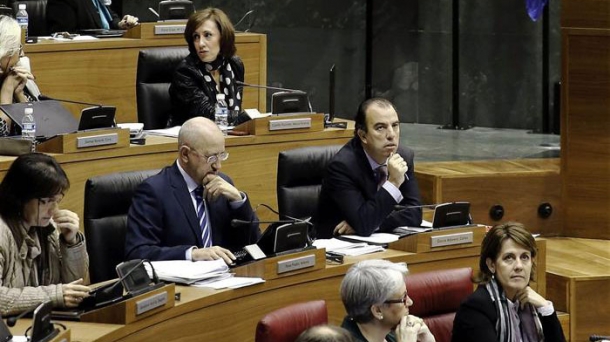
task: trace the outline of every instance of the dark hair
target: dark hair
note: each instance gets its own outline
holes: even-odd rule
[[[537,253],[537,246],[534,238],[531,233],[526,230],[523,224],[515,222],[508,222],[494,226],[486,235],[482,242],[478,274],[472,279],[476,283],[486,283],[490,281],[492,274],[487,265],[486,261],[488,258],[494,261],[496,260],[501,250],[503,244],[506,240],[510,239],[520,246],[526,249],[531,253],[532,261],[532,269],[530,275],[530,280],[534,280],[534,276],[536,267],[535,257]]]
[[[52,197],[63,193],[68,190],[70,185],[67,176],[61,167],[53,157],[40,153],[30,153],[19,157],[13,161],[4,178],[0,184],[0,214],[11,230],[14,235],[23,219],[23,213],[24,207],[27,202],[33,199]]]
[[[191,53],[196,53],[197,50],[194,45],[193,36],[194,32],[207,20],[212,20],[216,23],[217,27],[220,32],[220,55],[225,58],[229,58],[235,55],[236,51],[235,42],[235,30],[228,16],[220,9],[211,7],[200,11],[194,12],[189,18],[184,31],[184,37]]]
[[[331,325],[320,325],[313,327],[309,328],[299,335],[295,342],[353,342],[354,340],[349,332],[344,328]]]
[[[372,98],[362,102],[358,107],[356,115],[354,119],[355,123],[354,135],[358,137],[358,131],[361,130],[367,133],[366,118],[366,113],[369,107],[373,105],[376,105],[383,108],[391,107],[396,111],[395,106],[388,100],[384,98]]]

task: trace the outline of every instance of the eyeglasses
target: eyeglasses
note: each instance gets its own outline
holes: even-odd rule
[[[229,153],[225,151],[221,152],[220,153],[208,156],[201,153],[189,146],[189,149],[201,157],[206,158],[206,162],[209,164],[213,164],[218,162],[219,161],[226,161],[229,157]]]
[[[402,299],[397,299],[387,300],[383,302],[386,304],[394,304],[401,303],[406,306],[407,304],[408,298],[409,298],[407,293],[405,293]]]
[[[63,199],[63,195],[61,195],[51,198],[40,198],[38,199],[40,204],[45,205],[45,206],[48,205],[54,204],[59,205]]]

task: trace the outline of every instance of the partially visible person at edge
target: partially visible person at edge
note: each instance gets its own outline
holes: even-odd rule
[[[189,54],[176,68],[169,90],[171,101],[173,108],[169,118],[168,126],[181,125],[190,118],[201,116],[214,120],[216,100],[216,95],[220,93],[225,94],[225,100],[229,110],[238,112],[242,110],[243,86],[235,83],[244,81],[245,69],[242,60],[236,55],[235,32],[233,25],[225,13],[217,8],[208,8],[192,14],[187,22],[184,36],[189,48]]]
[[[492,227],[482,241],[478,273],[473,280],[479,285],[476,291],[461,304],[455,316],[453,327],[452,342],[476,341],[481,342],[564,342],[565,338],[552,303],[531,288],[529,284],[534,278],[536,266],[537,245],[535,239],[520,223],[510,222]]]
[[[21,36],[21,30],[16,20],[8,16],[0,15],[0,104],[8,104],[37,101],[38,96],[40,92],[34,81],[34,77],[29,68],[29,60],[23,55],[23,48],[20,42]],[[0,136],[5,136],[17,134],[17,126],[7,115],[0,111]]]
[[[82,284],[88,277],[88,255],[86,249],[84,236],[79,230],[79,217],[73,212],[58,207],[69,187],[69,182],[65,173],[54,158],[44,154],[34,153],[20,156],[13,162],[0,185],[0,313],[4,316],[23,312],[43,302],[50,301],[55,308],[75,308],[89,295],[90,288]]]
[[[52,33],[59,32],[63,32],[78,33],[83,30],[96,29],[128,29],[138,25],[140,20],[136,17],[131,15],[126,15],[119,19],[118,15],[109,7],[104,5],[104,0],[48,0],[46,13],[48,30]]]

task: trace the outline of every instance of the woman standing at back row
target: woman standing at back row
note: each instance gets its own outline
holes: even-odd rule
[[[229,110],[241,111],[243,91],[243,86],[236,84],[236,81],[244,82],[245,67],[241,59],[236,55],[235,38],[235,30],[230,20],[222,10],[215,8],[208,8],[192,14],[186,25],[184,36],[189,48],[189,54],[178,66],[175,71],[169,92],[173,108],[169,119],[168,126],[181,125],[190,118],[201,116],[214,120],[216,97],[218,93],[223,93]]]

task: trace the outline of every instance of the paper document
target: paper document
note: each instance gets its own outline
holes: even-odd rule
[[[181,126],[174,126],[174,127],[163,129],[148,130],[144,131],[148,134],[161,136],[172,137],[177,138],[180,130]]]
[[[260,113],[257,108],[256,110],[255,108],[253,109],[245,109],[246,114],[252,119],[254,119],[266,117],[271,116],[271,113]]]
[[[224,273],[228,273],[230,270],[222,258],[217,260],[209,261],[198,261],[194,262],[186,260],[156,261],[151,262],[159,279],[186,284],[191,284],[197,281],[219,276]],[[152,272],[148,270],[149,265],[145,264],[150,276]]]
[[[317,239],[313,244],[318,248],[326,248],[326,251],[336,254],[347,256],[355,256],[367,254],[384,251],[385,250],[382,246],[376,245],[370,245],[365,242],[351,242],[337,239],[334,238],[330,239]]]
[[[261,278],[253,277],[232,277],[214,282],[202,284],[198,283],[195,283],[194,286],[199,287],[206,287],[215,289],[219,289],[230,288],[232,289],[249,286],[262,283],[266,282]]]
[[[355,235],[344,235],[340,237],[342,238],[354,241],[361,241],[369,243],[378,244],[388,244],[398,240],[399,236],[395,234],[385,233],[373,233],[371,236],[367,237]]]

